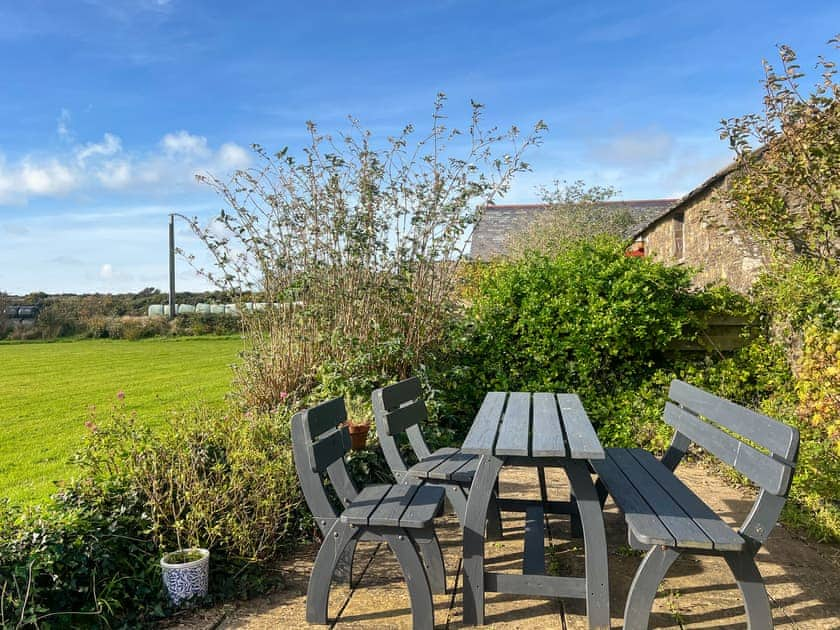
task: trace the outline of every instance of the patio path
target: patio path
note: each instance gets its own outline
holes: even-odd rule
[[[803,541],[780,526],[774,529],[767,547],[757,555],[770,597],[777,629],[840,629],[840,548]],[[722,558],[683,556],[672,568],[656,600],[651,628],[746,628],[741,597]],[[339,630],[365,628],[411,628],[408,596],[397,563],[385,544],[361,543],[357,552],[354,588],[334,586],[330,606],[331,627]],[[316,546],[304,550],[279,566],[288,575],[286,588],[260,598],[203,611],[167,624],[169,628],[219,630],[246,629],[311,628],[305,621],[305,592]],[[497,628],[586,629],[583,601],[552,601],[502,594],[487,594],[486,627]],[[622,517],[608,500],[605,517],[609,550],[612,626],[620,629],[625,597],[640,557],[626,546]],[[447,565],[449,594],[435,596],[436,628],[461,628],[460,535],[455,517],[449,514],[440,521],[438,530]],[[741,521],[753,502],[742,489],[733,487],[698,464],[683,464],[678,475],[729,522]],[[523,523],[522,514],[504,513],[505,541],[487,543],[488,571],[521,571]],[[579,541],[568,539],[568,517],[549,516],[551,551],[547,566],[567,574],[582,575],[583,557]],[[501,480],[502,495],[539,498],[533,469],[504,469]],[[548,471],[549,491],[552,497],[566,498],[569,490],[561,471]]]

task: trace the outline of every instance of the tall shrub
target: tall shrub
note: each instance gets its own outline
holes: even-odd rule
[[[195,229],[214,257],[216,268],[204,272],[223,289],[255,292],[276,307],[242,313],[250,348],[239,374],[240,389],[249,403],[270,408],[282,392],[304,391],[311,386],[317,365],[327,361],[340,365],[350,360],[357,369],[404,376],[442,337],[450,325],[456,271],[473,224],[483,206],[507,190],[513,176],[529,167],[521,158],[528,147],[538,143],[545,124],[537,123],[531,135],[522,136],[516,126],[507,131],[481,128],[482,106],[473,102],[472,120],[465,132],[445,126],[444,95],[438,95],[429,132],[418,137],[412,124],[386,140],[379,140],[353,120],[351,133],[337,138],[322,134],[309,122],[310,143],[297,155],[286,148],[273,155],[259,147],[254,147],[262,165],[256,169],[237,172],[229,183],[207,175],[199,178],[217,191],[228,206],[209,227]]]
[[[469,310],[471,326],[463,337],[462,354],[467,359],[459,396],[475,405],[486,391],[495,389],[530,391],[574,391],[581,394],[593,420],[598,424],[608,417],[607,406],[618,390],[637,385],[661,365],[670,342],[690,335],[694,321],[695,297],[689,290],[691,271],[681,267],[667,267],[649,260],[625,256],[619,239],[603,236],[586,241],[570,242],[565,250],[552,257],[532,252],[519,260],[489,265],[481,274]]]

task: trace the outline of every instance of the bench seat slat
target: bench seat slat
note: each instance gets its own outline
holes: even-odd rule
[[[630,453],[627,449],[608,449],[609,454],[636,488],[665,527],[670,531],[674,541],[674,545],[678,548],[713,549],[714,544],[705,533],[693,520],[683,507],[673,499]],[[634,530],[634,534],[641,540],[646,532],[642,529],[635,526],[633,515],[625,512],[628,525]],[[616,500],[620,507],[622,499],[620,495]]]
[[[423,528],[431,526],[434,518],[440,513],[445,492],[444,488],[440,486],[424,484],[417,489],[399,520],[399,526],[405,528]]]
[[[711,540],[715,550],[726,551],[740,551],[744,545],[744,539],[728,525],[702,500],[648,451],[636,448],[627,450],[640,464],[680,505]]]
[[[444,463],[451,457],[458,453],[458,448],[446,447],[438,450],[431,454],[430,456],[415,464],[407,471],[409,475],[416,478],[425,479],[431,477],[431,472]]]
[[[433,479],[451,481],[464,481],[471,482],[479,457],[461,452],[459,448],[455,453],[451,455],[448,459],[430,472],[429,478]]]
[[[635,532],[642,532],[642,536],[637,534],[638,540],[646,545],[659,545],[674,546],[675,541],[671,533],[662,523],[634,485],[625,475],[610,455],[611,449],[607,449],[606,459],[591,462],[601,480],[605,484],[614,500],[624,514],[629,525],[632,517]]]
[[[364,488],[350,504],[346,510],[341,515],[341,520],[346,523],[366,526],[371,515],[376,509],[392,487],[391,485],[371,485]]]
[[[413,497],[419,486],[415,485],[394,485],[389,491],[369,517],[368,522],[369,526],[383,526],[394,527],[398,526],[401,517]]]

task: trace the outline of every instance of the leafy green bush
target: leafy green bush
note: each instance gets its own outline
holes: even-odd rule
[[[174,334],[178,336],[223,335],[238,334],[242,332],[242,322],[240,317],[234,315],[220,314],[187,313],[177,315],[174,321]]]
[[[5,627],[71,627],[94,626],[117,619],[130,626],[135,626],[150,615],[161,614],[166,606],[161,591],[155,546],[145,533],[150,525],[143,500],[138,494],[125,487],[80,482],[57,495],[53,505],[21,513],[0,502],[0,626]]]
[[[167,428],[154,433],[119,404],[106,417],[91,417],[84,449],[78,454],[79,478],[44,508],[24,513],[0,502],[0,625],[16,624],[67,627],[122,624],[133,628],[172,611],[162,591],[158,561],[163,552],[194,545],[212,550],[210,600],[250,594],[273,584],[268,562],[287,552],[302,539],[310,539],[315,529],[303,501],[291,457],[288,411],[282,410],[273,416],[199,409],[173,416]]]
[[[459,388],[449,399],[457,398],[474,408],[488,390],[574,391],[580,394],[595,425],[600,426],[615,414],[616,392],[636,388],[657,368],[668,364],[667,350],[673,340],[691,338],[700,324],[697,309],[703,305],[689,289],[691,270],[666,266],[648,260],[624,256],[621,241],[607,237],[572,243],[554,258],[532,253],[516,261],[493,264],[483,270],[471,298],[467,326],[457,334],[451,359],[457,366],[450,378]]]

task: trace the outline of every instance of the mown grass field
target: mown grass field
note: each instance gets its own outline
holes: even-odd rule
[[[198,338],[134,340],[91,340],[57,343],[0,344],[0,497],[9,497],[13,503],[33,503],[45,500],[55,489],[54,481],[69,478],[74,471],[68,460],[78,448],[93,405],[100,416],[107,413],[117,401],[116,394],[123,390],[125,407],[153,426],[162,424],[170,411],[189,407],[199,401],[220,406],[230,388],[233,365],[243,344],[241,338]]]

